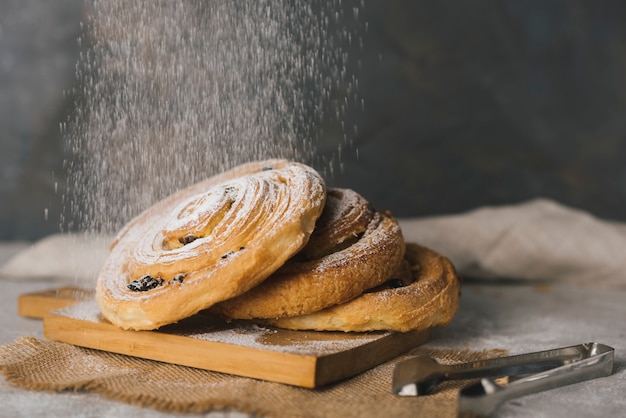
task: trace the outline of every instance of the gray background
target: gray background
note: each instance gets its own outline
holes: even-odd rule
[[[620,0],[594,1],[436,1],[367,0],[364,12],[369,31],[364,35],[364,49],[351,55],[362,63],[359,79],[359,94],[365,99],[365,108],[352,107],[346,118],[346,126],[358,125],[358,133],[349,136],[359,153],[347,149],[343,154],[343,170],[328,180],[329,184],[354,188],[382,209],[390,209],[398,216],[424,216],[464,211],[478,206],[514,203],[541,196],[551,198],[607,219],[626,220],[626,168],[624,164],[626,124],[626,7]],[[63,160],[69,156],[58,125],[72,112],[73,98],[62,93],[73,85],[83,0],[1,0],[0,21],[0,240],[33,240],[58,231],[65,175]],[[322,155],[335,153],[341,131],[329,121],[319,148]]]

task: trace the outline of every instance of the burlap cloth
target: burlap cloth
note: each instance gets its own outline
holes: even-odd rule
[[[0,370],[11,384],[30,390],[61,391],[85,391],[99,394],[108,398],[169,412],[196,413],[219,410],[234,410],[264,417],[379,417],[383,416],[404,417],[426,416],[431,417],[456,417],[457,392],[467,381],[444,382],[431,396],[415,397],[397,397],[391,393],[391,379],[395,364],[406,356],[390,361],[350,379],[318,389],[306,389],[136,358],[73,346],[68,344],[23,337],[11,344],[0,347]],[[409,353],[431,355],[442,363],[449,364],[503,355],[503,351],[476,352],[418,348]]]

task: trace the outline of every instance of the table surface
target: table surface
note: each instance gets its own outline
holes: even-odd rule
[[[516,399],[501,406],[494,416],[501,417],[620,416],[626,411],[626,358],[623,353],[626,345],[626,288],[607,289],[557,284],[482,282],[467,281],[463,287],[459,313],[448,327],[436,329],[428,347],[479,350],[486,349],[504,349],[513,354],[549,349],[589,342],[600,342],[616,348],[614,371],[612,376],[563,387]],[[151,417],[190,416],[164,413],[108,400],[93,394],[81,393],[51,393],[26,391],[9,386],[0,376],[0,416],[20,417],[41,416],[75,417],[132,416]],[[0,344],[10,343],[20,336],[32,336],[43,338],[41,320],[23,318],[17,315],[17,299],[20,294],[59,287],[72,281],[21,280],[0,280]],[[244,417],[239,412],[205,414],[211,417]]]

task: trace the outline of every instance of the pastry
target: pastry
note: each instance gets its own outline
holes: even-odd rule
[[[303,250],[290,260],[267,280],[243,294],[215,305],[210,311],[228,319],[275,318],[307,314],[349,301],[369,289],[387,281],[402,263],[405,249],[402,233],[398,223],[390,214],[374,210],[364,198],[354,191],[346,189],[329,189],[325,208],[308,243]]]
[[[259,322],[281,328],[299,330],[348,331],[370,331],[385,330],[405,332],[422,330],[448,324],[457,312],[461,282],[449,260],[436,252],[416,244],[407,243],[405,257],[413,271],[414,280],[411,284],[394,283],[374,289],[344,304],[334,306],[311,314],[274,319],[266,319]]]
[[[236,296],[259,284],[280,267],[306,244],[323,209],[326,197],[325,184],[317,172],[304,165],[283,160],[269,160],[244,165],[180,191],[143,212],[122,229],[112,245],[110,254],[99,275],[96,288],[96,297],[103,316],[112,323],[124,329],[145,330],[154,329],[190,316],[219,302]]]

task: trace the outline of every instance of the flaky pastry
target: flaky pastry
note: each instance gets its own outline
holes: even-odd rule
[[[124,329],[149,330],[186,318],[219,302],[245,292],[268,277],[306,244],[323,209],[326,196],[325,184],[317,172],[304,165],[283,160],[270,160],[247,164],[192,186],[179,192],[148,209],[131,221],[117,236],[97,281],[96,298],[103,316],[112,323]]]
[[[259,322],[282,328],[298,330],[342,331],[371,331],[384,330],[404,332],[417,331],[448,324],[457,311],[458,307],[461,282],[449,260],[445,257],[431,250],[416,244],[407,243],[405,257],[412,268],[415,281],[407,286],[396,287],[384,286],[362,295],[349,302],[306,315],[273,319],[266,319]]]
[[[325,208],[308,243],[304,249],[264,282],[238,297],[221,302],[212,308],[211,312],[230,319],[275,318],[308,314],[338,304],[346,302],[389,279],[403,261],[405,246],[401,230],[395,219],[389,214],[374,210],[362,196],[350,189],[329,189],[327,196]]]

